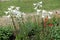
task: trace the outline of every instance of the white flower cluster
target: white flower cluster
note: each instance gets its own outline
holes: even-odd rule
[[[49,19],[51,19],[51,16],[53,12],[44,10],[42,10],[42,18],[46,18],[48,16]]]
[[[42,1],[40,2],[32,4],[36,7],[34,8],[37,12],[37,14],[38,16],[40,12],[41,14],[41,9],[40,9],[42,6]]]
[[[34,8],[37,12],[37,15],[41,14],[42,16],[42,18],[44,18],[48,16],[49,20],[50,19],[53,12],[49,11],[49,12],[45,10],[43,10],[41,9],[42,5],[42,1],[40,2],[32,4],[36,7]]]
[[[34,8],[35,10],[42,7],[42,1],[40,2],[32,4],[36,7]]]
[[[16,17],[21,17],[22,14],[25,15],[25,13],[23,14],[20,10],[19,12],[20,7],[10,6],[8,9],[8,11],[5,11],[5,13],[10,15],[9,18],[11,15],[9,14],[16,15]]]

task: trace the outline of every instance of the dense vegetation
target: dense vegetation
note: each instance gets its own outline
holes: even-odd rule
[[[0,40],[11,40],[16,39],[14,37],[13,28],[10,26],[0,26]]]
[[[6,27],[5,26],[0,26],[0,40],[60,40],[60,17],[58,17],[59,15],[56,13],[56,15],[54,15],[51,17],[51,19],[48,18],[48,16],[46,16],[46,18],[41,18],[42,15],[33,15],[33,16],[30,15],[30,16],[28,16],[26,15],[25,17],[24,15],[21,15],[21,17],[15,17],[15,15],[12,14],[12,12],[10,11],[11,14],[10,14],[10,16],[12,20],[13,27],[11,28],[11,26],[8,26],[6,25]],[[7,1],[4,1],[4,2],[0,2],[0,16],[4,15],[4,12],[5,10],[8,11],[6,10],[8,7],[10,7],[10,6],[18,6],[18,7],[21,7],[20,9],[21,9],[21,11],[26,13],[34,13],[36,11],[34,9],[33,3],[35,3],[41,1],[41,0],[12,0],[12,1],[8,1],[8,2]],[[60,4],[59,3],[60,3],[60,0],[42,0],[43,1],[43,6],[42,9],[46,9],[46,10],[55,10],[55,9],[59,9],[60,8]],[[18,26],[16,24],[18,24]],[[15,21],[17,21],[15,22]],[[15,26],[17,26],[15,27]],[[16,28],[14,29],[14,28]],[[20,15],[19,15],[20,16]],[[16,30],[17,29],[17,30]],[[16,33],[16,34],[15,34]]]

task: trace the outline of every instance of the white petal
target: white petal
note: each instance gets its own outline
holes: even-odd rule
[[[36,4],[37,3],[32,4],[35,6]]]
[[[10,11],[13,9],[9,8],[7,9]]]
[[[19,17],[17,18],[21,17],[21,14],[17,14],[16,17]]]
[[[16,7],[16,10],[19,10],[20,8],[21,7]]]
[[[52,14],[53,12],[48,11],[50,12],[47,13]]]
[[[16,15],[16,14],[20,14],[22,12],[15,10],[14,9],[12,13]]]
[[[16,12],[16,10],[13,10],[13,12]]]
[[[42,10],[43,13],[46,13],[46,10]]]
[[[40,12],[42,10],[37,9],[37,12]]]
[[[13,6],[9,6],[13,9],[15,7]]]
[[[15,9],[14,11],[13,9],[12,14],[17,14]]]
[[[38,7],[33,8],[36,10],[37,8]]]
[[[43,10],[41,11],[44,13],[47,11]]]
[[[39,15],[41,11],[42,10],[37,9],[37,15]]]
[[[42,0],[41,2],[38,3],[42,4]]]
[[[5,11],[6,14],[9,14],[7,13],[9,12]]]
[[[42,7],[42,5],[39,6]]]
[[[48,15],[48,19],[51,19],[50,15],[49,17]]]
[[[44,18],[43,14],[42,17],[43,18]]]

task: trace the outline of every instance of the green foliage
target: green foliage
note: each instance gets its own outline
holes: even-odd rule
[[[18,23],[20,24],[20,32],[17,36],[16,40],[32,40],[30,39],[36,40],[40,40],[40,32],[42,31],[42,27],[41,26],[36,23],[38,22],[32,22],[30,19],[30,17],[27,22],[23,23],[22,22]]]
[[[57,17],[54,17],[47,22],[47,25],[51,23],[52,24],[54,25],[50,27],[50,26],[48,26],[45,28],[45,30],[44,30],[46,34],[49,34],[45,36],[46,37],[47,36],[47,38],[46,39],[48,39],[49,38],[49,40],[60,40],[60,18]],[[47,30],[49,33],[47,33]],[[46,30],[46,31],[45,30]],[[50,35],[50,36],[49,36]]]
[[[20,22],[20,32],[17,36],[16,40],[60,40],[60,34],[59,36],[60,32],[60,22],[59,24],[60,18],[54,17],[53,18],[48,20],[46,23],[46,25],[48,26],[44,27],[44,22],[42,21],[39,25],[38,23],[38,19],[37,21],[35,17],[35,22],[32,22],[30,18],[29,18],[27,22],[24,23]],[[49,27],[49,24],[53,24],[51,25]]]
[[[4,27],[6,26],[0,26],[0,40],[9,40],[9,37],[13,34],[12,30],[13,31],[11,27],[9,26]]]

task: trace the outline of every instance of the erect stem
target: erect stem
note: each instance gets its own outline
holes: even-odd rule
[[[12,20],[13,25],[15,30],[16,35],[17,34],[19,29],[17,27],[14,20],[13,15],[10,15]]]

